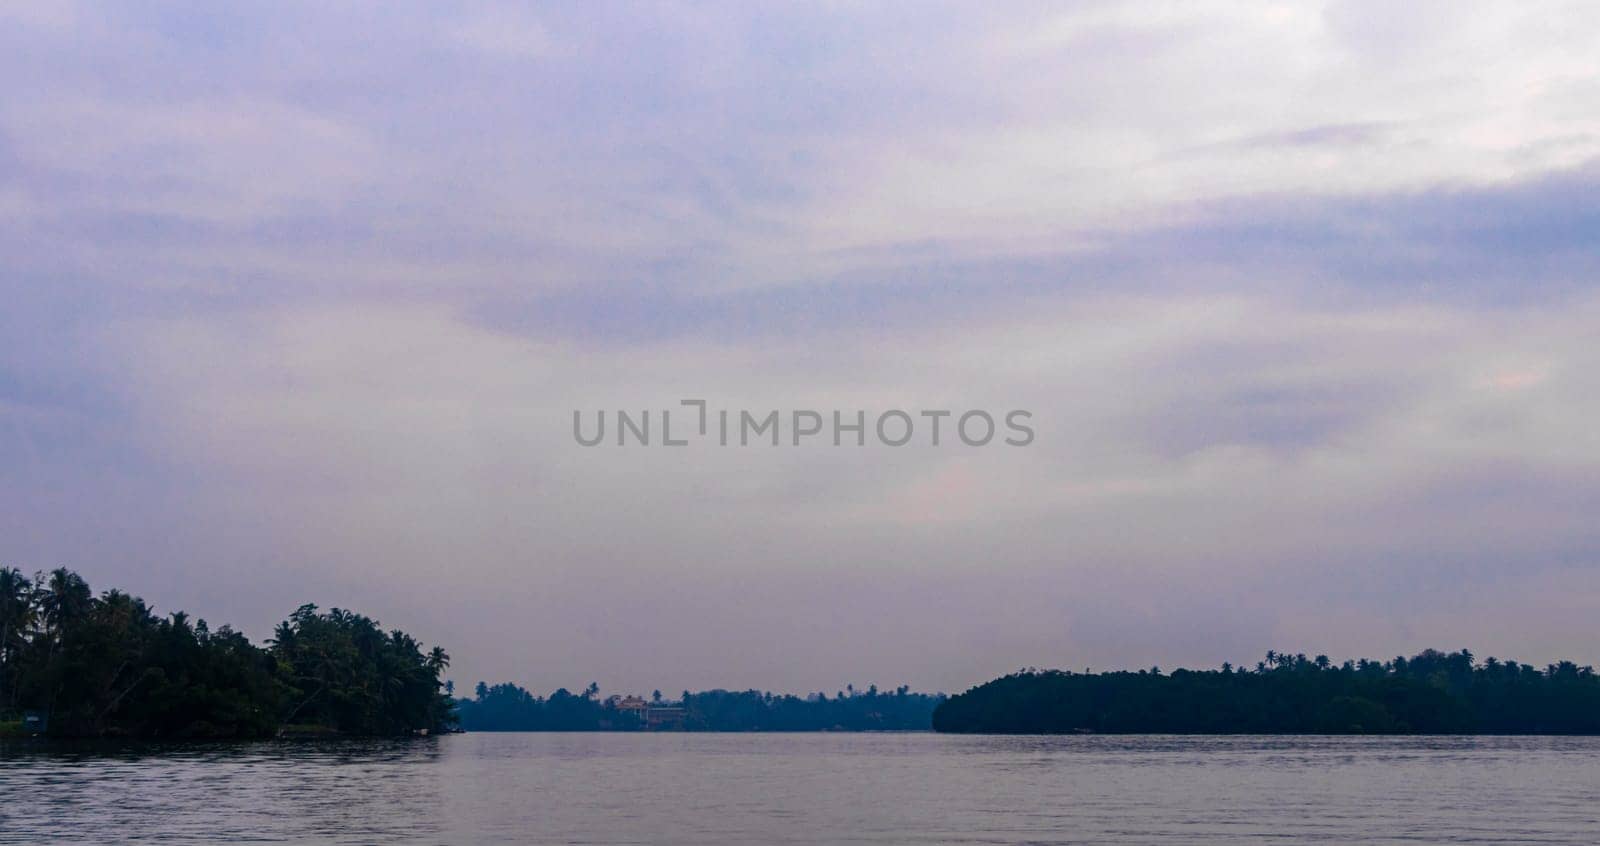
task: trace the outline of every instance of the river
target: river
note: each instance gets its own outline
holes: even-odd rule
[[[1114,736],[1010,737],[915,734],[554,734],[478,733],[411,740],[170,745],[47,745],[12,742],[0,747],[0,843],[151,842],[721,844],[793,843],[864,844],[1239,844],[1600,843],[1600,738],[1407,738]]]

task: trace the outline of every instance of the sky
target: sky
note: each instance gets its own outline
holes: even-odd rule
[[[67,565],[90,580],[261,638],[300,603],[355,609],[448,649],[457,686],[512,680],[532,688],[838,690],[848,683],[954,692],[1022,667],[1125,668],[1252,664],[1268,650],[1379,659],[1435,646],[1534,662],[1600,659],[1600,119],[1600,9],[1589,3],[461,3],[23,3],[0,4],[0,565],[31,571]],[[735,410],[1030,410],[1036,438],[1028,444],[753,447],[578,446],[572,413],[677,408],[684,397]]]

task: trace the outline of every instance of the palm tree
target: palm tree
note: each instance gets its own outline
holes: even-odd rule
[[[88,585],[81,577],[65,568],[59,568],[51,572],[40,602],[40,612],[57,645],[66,628],[85,614],[92,603],[92,594]]]
[[[0,568],[0,695],[6,695],[1,712],[13,707],[20,674],[17,659],[26,634],[36,623],[37,616],[32,583],[18,570],[11,568]],[[12,677],[9,690],[6,685],[7,675]]]

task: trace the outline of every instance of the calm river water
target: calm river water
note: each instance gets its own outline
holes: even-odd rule
[[[0,747],[0,842],[576,843],[969,843],[973,844],[1600,843],[1600,738],[973,737],[906,734],[479,734],[389,742],[50,748],[15,743]]]

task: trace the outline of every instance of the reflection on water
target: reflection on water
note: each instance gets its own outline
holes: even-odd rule
[[[433,843],[1115,843],[1595,843],[1600,835],[1600,738],[981,737],[928,735],[471,734],[401,741],[187,745],[10,743],[0,746],[0,842],[176,842]]]
[[[150,839],[164,842],[265,840],[374,842],[436,837],[440,830],[427,809],[439,805],[439,763],[446,753],[439,742],[393,740],[358,742],[152,745],[148,744],[8,744],[0,751],[0,842],[106,842],[121,839]]]

